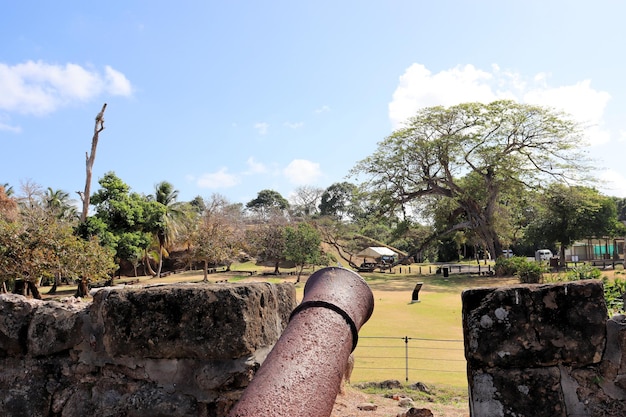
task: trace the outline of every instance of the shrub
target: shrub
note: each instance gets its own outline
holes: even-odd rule
[[[502,256],[497,258],[494,267],[494,271],[496,276],[514,276],[517,270],[517,267],[514,262],[515,257],[507,258]]]
[[[520,268],[523,268],[526,264],[530,263],[534,264],[534,261],[530,261],[525,257],[516,256],[509,258],[501,257],[497,258],[494,268],[496,276],[515,276]]]
[[[612,281],[605,277],[603,277],[604,291],[604,296],[609,314],[612,315],[619,312],[624,310],[624,301],[623,296],[626,292],[626,279],[624,279],[617,277]]]
[[[591,265],[583,264],[576,266],[566,273],[566,279],[569,281],[589,279],[599,279],[601,276],[601,271]]]
[[[528,260],[524,258],[524,262],[520,262],[517,270],[516,275],[519,279],[520,283],[538,283],[542,281],[543,276],[543,272],[545,272],[545,266],[538,262]]]

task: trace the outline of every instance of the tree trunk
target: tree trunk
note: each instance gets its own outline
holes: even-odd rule
[[[160,277],[161,275],[163,260],[163,245],[160,244],[159,247],[158,266],[158,268],[156,272],[156,277]]]
[[[203,264],[204,264],[203,273],[204,271],[203,282],[208,282],[208,262],[206,259]]]
[[[301,267],[299,269],[297,278],[296,283],[300,283],[301,277],[303,271],[304,265],[301,265]]]
[[[27,284],[30,291],[34,299],[42,299],[42,297],[39,291],[37,286],[34,282],[30,281],[27,281]]]
[[[92,138],[91,153],[86,155],[86,180],[84,192],[78,192],[83,204],[82,206],[81,221],[82,223],[86,220],[88,213],[90,201],[90,190],[93,165],[95,161],[96,151],[100,132],[105,129],[104,124],[104,113],[107,105],[105,102],[101,110],[97,115],[95,119],[94,133]]]
[[[155,277],[156,275],[155,271],[152,268],[150,261],[150,259],[146,249],[144,259],[144,264],[147,268],[149,273],[152,277]]]
[[[60,273],[58,272],[57,271],[54,275],[54,279],[53,284],[49,291],[46,293],[52,295],[56,294],[58,285],[60,281]]]
[[[274,274],[277,275],[281,274],[279,272],[279,261],[276,261],[275,264]]]
[[[82,298],[88,295],[89,290],[88,289],[87,280],[83,278],[79,282],[74,297],[81,298]]]
[[[6,281],[3,281],[2,284],[2,286],[0,290],[1,293],[7,293]]]
[[[18,294],[23,296],[25,295],[26,285],[25,281],[20,279],[21,280],[16,280],[14,281],[14,285],[13,294]]]

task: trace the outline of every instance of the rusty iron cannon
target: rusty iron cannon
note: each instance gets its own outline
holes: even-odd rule
[[[330,267],[319,270],[310,276],[305,286],[303,300],[293,311],[288,325],[236,405],[230,412],[229,417],[283,417],[300,416],[319,417],[330,416],[338,393],[349,356],[357,344],[359,328],[371,317],[374,306],[374,299],[370,288],[357,273],[343,268]]]

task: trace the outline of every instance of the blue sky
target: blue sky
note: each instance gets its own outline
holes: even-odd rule
[[[589,153],[603,169],[595,174],[608,182],[598,186],[605,194],[626,197],[626,85],[625,76],[626,3],[615,1],[378,1],[127,1],[122,2],[36,1],[4,2],[0,18],[0,184],[9,182],[19,194],[20,184],[29,182],[67,191],[76,199],[85,182],[85,153],[90,149],[95,117],[105,101],[108,105],[95,163],[92,190],[105,172],[113,171],[137,192],[151,194],[155,184],[166,179],[180,191],[180,201],[218,193],[235,202],[248,202],[262,189],[271,188],[288,197],[300,185],[324,188],[345,178],[356,162],[373,153],[378,143],[421,107],[506,98],[565,109],[588,127]]]

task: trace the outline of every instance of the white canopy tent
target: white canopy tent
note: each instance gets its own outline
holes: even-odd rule
[[[369,247],[356,254],[357,257],[378,259],[384,256],[397,256],[396,252],[395,252],[390,249],[386,247]]]

